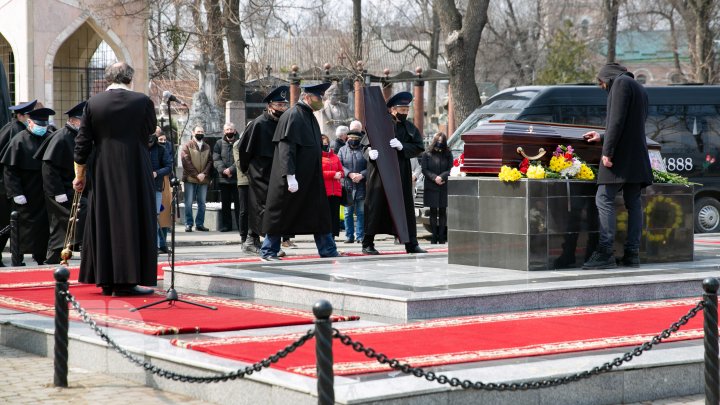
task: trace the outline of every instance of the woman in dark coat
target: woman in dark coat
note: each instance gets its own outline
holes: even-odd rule
[[[434,136],[432,141],[425,152],[421,155],[421,165],[424,178],[424,187],[423,200],[424,206],[430,208],[430,222],[432,235],[431,244],[446,243],[447,233],[446,225],[447,221],[448,191],[447,182],[450,171],[453,166],[453,160],[452,155],[447,146],[447,137],[444,133],[440,132]]]

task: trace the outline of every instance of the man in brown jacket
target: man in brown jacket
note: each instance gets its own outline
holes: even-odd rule
[[[184,144],[181,150],[181,158],[183,169],[183,174],[182,179],[184,183],[186,228],[185,232],[192,232],[193,220],[192,204],[196,200],[198,205],[197,214],[194,222],[196,230],[201,231],[208,231],[208,228],[204,227],[205,211],[205,205],[208,186],[211,180],[210,175],[213,162],[210,147],[207,143],[203,142],[205,132],[202,127],[198,126],[193,129],[193,139]]]

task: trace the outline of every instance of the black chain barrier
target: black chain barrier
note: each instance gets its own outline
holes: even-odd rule
[[[269,367],[273,364],[284,358],[301,346],[314,336],[314,330],[308,330],[306,334],[284,348],[269,356],[251,365],[229,373],[225,373],[213,376],[195,376],[176,373],[172,371],[166,370],[151,364],[139,358],[121,347],[108,336],[87,313],[79,304],[71,293],[67,291],[60,292],[79,314],[83,322],[89,325],[92,330],[104,341],[122,356],[136,365],[141,367],[152,374],[168,379],[181,382],[198,383],[213,383],[227,381],[245,377]]]
[[[474,382],[444,375],[425,370],[397,360],[368,347],[333,328],[333,337],[338,339],[341,343],[366,356],[401,372],[441,384],[448,384],[453,387],[461,387],[465,389],[470,389],[494,391],[515,391],[553,387],[584,379],[607,372],[640,355],[676,332],[706,306],[704,301],[700,301],[695,307],[668,328],[645,343],[601,366],[596,366],[590,370],[566,376],[551,379],[530,381],[519,383],[492,383]]]

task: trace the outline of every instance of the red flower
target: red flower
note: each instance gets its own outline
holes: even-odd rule
[[[564,158],[569,161],[572,160],[572,153],[568,153],[570,152],[564,154]]]
[[[529,167],[529,160],[526,158],[524,158],[521,163],[519,167],[519,171],[524,174],[526,174]]]

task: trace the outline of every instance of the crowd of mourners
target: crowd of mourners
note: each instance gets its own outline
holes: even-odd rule
[[[329,84],[304,86],[298,102],[290,108],[288,86],[281,86],[271,91],[263,101],[266,105],[264,112],[239,132],[233,122],[225,123],[222,136],[211,149],[202,126],[193,127],[191,140],[179,146],[179,154],[162,127],[148,137],[148,148],[152,169],[157,219],[157,252],[169,253],[167,239],[171,224],[172,187],[176,165],[182,165],[181,177],[184,200],[185,232],[210,231],[205,225],[206,199],[211,183],[219,190],[221,205],[221,233],[238,229],[244,252],[260,255],[264,260],[275,260],[285,255],[283,248],[295,247],[292,238],[298,234],[313,234],[321,257],[339,256],[334,240],[339,237],[346,243],[362,243],[363,254],[378,254],[373,239],[378,234],[399,235],[391,218],[387,193],[393,193],[383,183],[379,168],[388,153],[395,153],[401,181],[399,189],[393,191],[402,195],[402,207],[408,227],[408,236],[403,242],[408,253],[424,253],[417,240],[413,192],[416,181],[422,177],[424,184],[424,206],[429,207],[432,244],[446,242],[447,180],[453,163],[445,133],[436,133],[426,148],[420,131],[406,118],[413,95],[400,92],[386,101],[395,134],[386,147],[373,144],[359,120],[338,126],[333,134],[322,134],[313,113],[323,108],[323,96]],[[14,116],[0,131],[0,182],[8,198],[0,198],[0,229],[8,225],[11,210],[19,213],[20,249],[23,254],[29,253],[38,264],[58,264],[64,248],[79,249],[83,239],[87,190],[77,193],[73,190],[75,138],[79,131],[86,103],[82,102],[65,112],[67,119],[62,128],[56,128],[50,118],[57,113],[34,100],[9,107]],[[9,231],[0,235],[0,250],[7,245]],[[71,222],[75,223],[75,232],[67,233]]]

